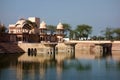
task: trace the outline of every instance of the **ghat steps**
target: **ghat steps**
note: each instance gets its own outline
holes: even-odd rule
[[[24,49],[23,51],[17,44],[9,43],[0,43],[0,53],[24,53]]]

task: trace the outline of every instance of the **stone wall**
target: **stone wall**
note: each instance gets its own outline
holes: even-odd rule
[[[88,50],[93,47],[95,47],[95,44],[98,43],[112,43],[112,49],[113,51],[116,50],[114,51],[118,50],[119,52],[120,48],[120,41],[112,41],[114,42],[108,41],[69,41],[72,42],[78,43],[76,45],[76,50]]]
[[[95,50],[95,46],[96,48],[95,43],[100,43],[100,42],[95,41],[97,42],[93,41],[95,42],[91,41],[91,42],[84,41],[80,42],[76,42],[78,43],[75,45],[75,51],[83,51],[83,53],[94,54],[93,53]],[[46,48],[44,44],[40,43],[18,43],[18,46],[22,48],[26,53],[27,51],[27,49],[30,48],[36,48],[41,49]],[[62,48],[64,52],[67,48],[67,46],[63,43],[59,43],[55,46],[58,48],[58,52],[62,52]],[[115,51],[113,50],[117,51],[115,50],[120,50],[120,42],[118,41],[114,41],[116,42],[112,42],[112,50]],[[101,41],[101,43],[110,43],[111,42],[105,42]],[[87,51],[87,52],[86,53],[86,51]],[[92,53],[90,53],[90,52],[91,52]]]
[[[95,56],[99,56],[102,55],[103,51],[103,48],[99,46],[94,45],[96,44],[105,43],[112,43],[112,56],[117,56],[115,55],[120,56],[120,54],[118,52],[120,52],[120,41],[113,41],[115,42],[105,41],[106,42],[102,41],[80,41],[78,42],[77,40],[77,43],[75,47],[76,49],[75,48],[76,54],[75,52],[75,57],[79,57],[78,56],[80,57],[84,55],[87,56],[93,56],[91,55]],[[117,51],[117,54],[116,52]],[[110,52],[109,53],[110,55]]]
[[[112,44],[112,50],[116,51],[120,51],[120,43],[115,42],[113,43]]]

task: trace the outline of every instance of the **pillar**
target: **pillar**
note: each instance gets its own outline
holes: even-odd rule
[[[104,49],[103,44],[98,44],[100,43],[96,44],[95,45],[95,56],[97,57],[101,57],[103,55],[104,51]]]
[[[52,60],[55,60],[55,47],[57,44],[56,43],[44,43],[45,46],[46,46],[46,48],[48,48],[51,49],[52,51],[49,50],[50,51],[49,53],[50,57]],[[53,53],[51,54],[51,52]],[[48,52],[47,53],[48,53]],[[47,54],[48,55],[48,54]]]
[[[69,57],[74,58],[75,58],[75,47],[76,43],[72,43],[68,42],[70,43],[65,43],[65,44],[67,47],[67,51],[68,51],[70,52],[66,52],[72,56]]]

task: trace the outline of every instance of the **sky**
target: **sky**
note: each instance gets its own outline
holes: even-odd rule
[[[40,21],[45,21],[47,25],[56,25],[60,22],[62,23],[66,23],[70,24],[70,26],[74,29],[75,29],[77,25],[84,24],[86,24],[92,26],[93,30],[92,33],[93,31],[92,35],[101,35],[101,31],[104,30],[105,30],[106,27],[115,28],[120,27],[120,0],[0,0],[0,22],[4,24],[8,27],[9,24],[15,24],[20,18],[24,18],[26,19],[29,17],[38,17],[42,20]]]

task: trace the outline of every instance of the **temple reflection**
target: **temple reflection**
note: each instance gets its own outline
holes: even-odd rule
[[[42,61],[35,62],[37,61],[33,62],[18,62],[17,65],[17,78],[20,80],[25,79],[25,78],[29,79],[28,75],[29,76],[31,76],[32,80],[35,80],[36,78],[42,80],[47,80],[45,79],[49,77],[46,76],[53,74],[51,73],[53,72],[49,72],[51,68],[55,69],[56,76],[54,76],[57,80],[61,80],[63,72],[63,70],[67,70],[71,68],[73,68],[78,71],[79,70],[89,70],[91,69],[91,65],[87,64],[88,65],[82,65],[78,60],[73,57],[75,56],[71,54],[71,55],[68,53],[64,54],[60,53],[62,54],[57,54],[55,59],[53,60],[49,60],[45,61],[47,60],[40,62]],[[48,72],[52,74],[46,74],[48,73]],[[52,76],[51,77],[52,79]]]
[[[91,60],[85,59],[79,59],[73,55],[68,53],[58,53],[57,55],[56,53],[55,59],[49,60],[37,61],[33,59],[33,61],[18,61],[10,59],[8,64],[6,61],[2,63],[4,65],[0,65],[0,77],[10,76],[9,77],[9,78],[6,78],[6,80],[12,77],[13,75],[16,77],[14,77],[10,80],[14,79],[19,80],[50,80],[61,80],[66,79],[65,77],[69,78],[68,77],[68,76],[72,77],[72,75],[76,76],[74,78],[77,76],[78,77],[85,73],[86,72],[90,74],[92,72],[96,72],[92,74],[93,75],[95,75],[95,73],[97,73],[98,74],[102,69],[102,73],[103,71],[107,74],[110,71],[115,70],[113,71],[118,71],[117,74],[120,70],[120,61],[117,62],[110,58],[102,59],[89,59]],[[2,69],[3,70],[8,67],[9,67],[8,72],[10,72],[11,70],[12,75],[9,73],[5,73],[7,74],[2,73]],[[85,75],[82,76],[86,76],[86,73]],[[6,63],[7,65],[4,64]],[[34,58],[36,58],[35,56]],[[40,56],[39,58],[41,58]],[[71,79],[70,77],[69,79]],[[74,73],[71,73],[72,72]]]

